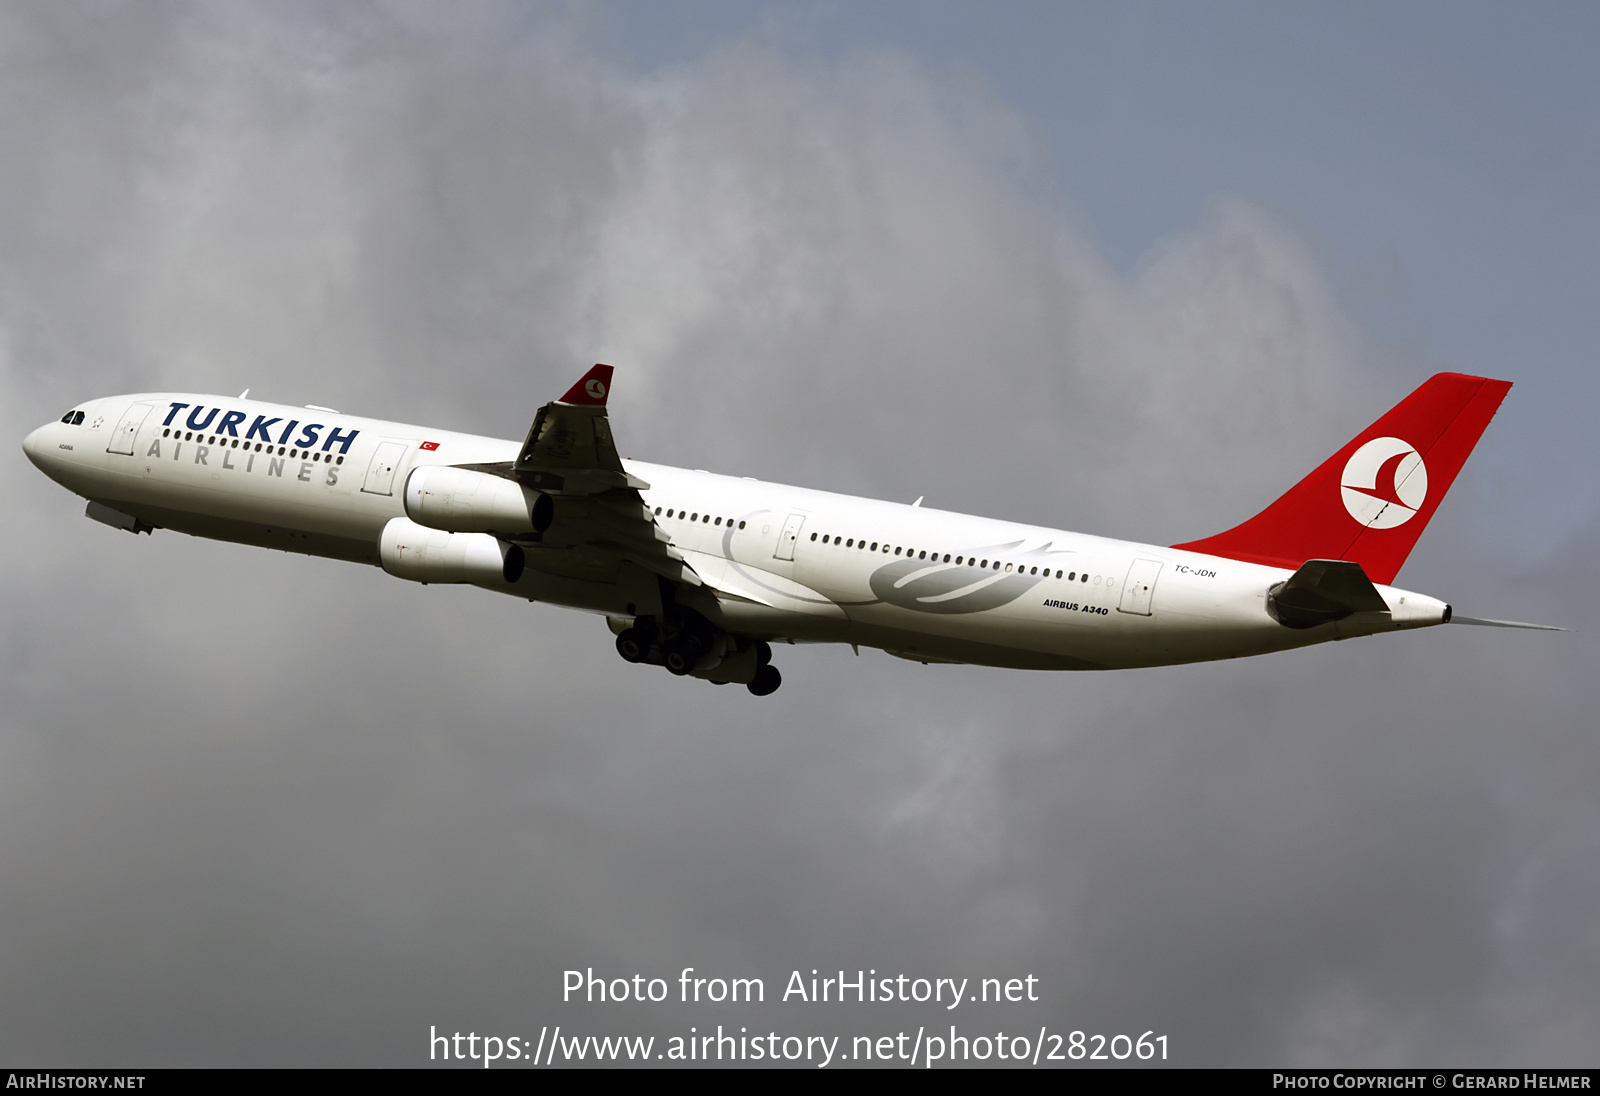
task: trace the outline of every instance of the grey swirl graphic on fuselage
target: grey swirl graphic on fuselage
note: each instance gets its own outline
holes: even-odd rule
[[[870,589],[881,601],[917,612],[947,614],[976,613],[1000,607],[1016,600],[1040,583],[1045,576],[1024,574],[1028,567],[1038,565],[1049,557],[1071,555],[1066,552],[1051,553],[1049,542],[1019,556],[1008,555],[1023,543],[1019,541],[1009,544],[977,549],[975,556],[991,561],[998,555],[1005,563],[1016,563],[1017,569],[1009,573],[983,570],[968,562],[947,564],[908,558],[898,559],[874,571],[869,578]]]

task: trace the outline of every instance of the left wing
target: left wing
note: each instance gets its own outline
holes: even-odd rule
[[[650,485],[624,471],[605,411],[613,367],[598,363],[560,399],[544,405],[537,413],[518,458],[510,464],[480,465],[476,469],[510,478],[548,497],[553,505],[542,530],[510,538],[526,547],[529,566],[579,577],[625,560],[670,580],[697,586],[702,582],[659,526],[638,492]]]

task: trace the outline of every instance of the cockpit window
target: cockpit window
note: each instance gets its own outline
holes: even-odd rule
[[[75,412],[73,411],[68,411],[59,421],[64,424],[72,424]]]
[[[81,425],[84,420],[85,414],[82,410],[75,412],[72,421],[72,425]]]

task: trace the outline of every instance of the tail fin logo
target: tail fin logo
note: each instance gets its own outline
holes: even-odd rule
[[[596,378],[588,380],[585,386],[585,390],[590,397],[597,400],[603,399],[606,394],[606,387],[603,381]]]
[[[1427,494],[1427,472],[1422,457],[1412,445],[1396,437],[1381,437],[1369,441],[1356,450],[1347,461],[1341,479],[1342,498],[1347,511],[1362,526],[1373,529],[1395,528],[1410,520],[1422,506]]]

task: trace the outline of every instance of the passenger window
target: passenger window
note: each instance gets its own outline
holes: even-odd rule
[[[813,533],[810,538],[814,543],[818,538],[818,534]]]
[[[1088,583],[1089,577],[1086,572],[1081,578],[1080,581],[1084,583]]]
[[[878,547],[878,542],[872,542],[871,547],[871,551],[877,551]]]
[[[702,519],[703,523],[709,523],[711,520],[711,516],[708,514]]]
[[[722,519],[719,515],[715,520],[714,524],[720,527],[722,524]]]
[[[853,538],[846,540],[846,547],[854,547],[854,542]]]
[[[742,520],[738,524],[738,529],[743,530],[746,526],[746,522]]]
[[[918,553],[918,559],[925,559],[927,554],[926,554],[925,550]]]
[[[1007,563],[1004,570],[1008,573],[1012,572],[1013,568],[1013,564]]]
[[[662,513],[662,507],[658,506],[654,509],[654,514],[659,517]]]

